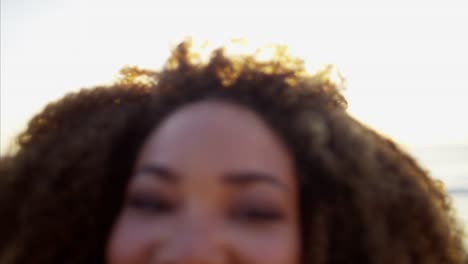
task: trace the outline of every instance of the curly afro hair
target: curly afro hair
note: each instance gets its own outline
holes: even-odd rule
[[[190,41],[184,41],[174,49],[171,56],[161,71],[154,71],[131,68],[122,69],[121,78],[112,85],[96,87],[69,94],[60,100],[50,104],[30,121],[27,129],[17,137],[18,149],[0,159],[0,263],[105,263],[104,252],[111,227],[122,205],[124,190],[137,154],[145,138],[162,119],[175,110],[191,102],[209,99],[224,100],[244,106],[258,114],[285,143],[294,159],[299,183],[302,250],[302,263],[317,263],[403,264],[407,263],[450,264],[467,263],[463,242],[463,233],[453,214],[449,199],[441,183],[435,181],[403,150],[394,143],[351,117],[346,111],[347,103],[336,84],[328,80],[329,69],[325,69],[314,75],[307,74],[302,61],[289,56],[283,48],[276,49],[276,57],[267,61],[258,60],[255,55],[228,56],[223,48],[213,51],[209,60],[204,63],[192,50]]]

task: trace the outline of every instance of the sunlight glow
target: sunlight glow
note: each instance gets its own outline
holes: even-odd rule
[[[227,54],[254,54],[258,48],[273,43],[287,46],[292,54],[303,59],[307,71],[313,73],[333,64],[331,79],[345,85],[344,94],[348,101],[348,111],[352,116],[411,151],[423,167],[428,169],[433,177],[443,180],[449,188],[468,189],[468,74],[468,20],[466,0],[425,1],[389,0],[380,1],[360,0],[351,1],[321,0],[314,1],[256,0],[217,1],[213,0],[186,1],[178,0],[163,1],[147,0],[40,0],[1,0],[0,61],[0,156],[14,150],[14,137],[26,127],[28,120],[51,102],[70,92],[122,80],[119,71],[123,67],[143,69],[160,69],[177,43],[191,36],[200,56],[192,59],[202,62],[209,60],[211,50],[225,44]],[[451,196],[468,227],[468,200],[466,194]],[[275,50],[259,54],[258,59],[267,59]]]
[[[1,2],[1,60],[0,153],[4,153],[15,134],[22,130],[29,119],[49,102],[78,89],[112,82],[121,67],[125,65],[156,69],[162,66],[170,51],[178,42],[188,36],[210,41],[196,43],[207,50],[233,40],[234,45],[228,45],[228,51],[234,53],[252,53],[256,47],[271,43],[287,44],[293,54],[303,58],[309,71],[317,71],[322,64],[336,64],[346,78],[346,92],[350,113],[360,120],[404,144],[414,145],[435,144],[468,144],[468,122],[463,121],[468,110],[468,77],[465,71],[468,67],[468,34],[463,25],[468,25],[463,2],[447,1],[439,5],[422,1],[389,1],[381,5],[363,2],[358,4],[327,2],[316,2],[305,5],[289,2],[242,1],[224,6],[215,1],[203,1],[201,5],[171,1],[162,4],[157,1],[74,1],[68,0],[60,1],[5,0]],[[209,52],[197,59],[207,61]],[[270,55],[262,53],[259,58]],[[341,79],[338,74],[332,78]]]

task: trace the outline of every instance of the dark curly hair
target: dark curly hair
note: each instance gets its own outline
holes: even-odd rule
[[[390,140],[357,121],[346,112],[347,103],[335,84],[327,78],[329,70],[325,69],[314,75],[307,74],[302,61],[289,56],[283,48],[277,48],[275,57],[268,61],[257,60],[255,55],[227,56],[222,48],[215,50],[208,62],[203,62],[192,50],[190,41],[184,41],[175,48],[165,66],[160,72],[126,67],[114,85],[96,87],[69,94],[60,100],[50,104],[30,121],[28,128],[17,137],[18,149],[2,157],[0,167],[0,263],[104,263],[104,251],[111,227],[122,205],[124,190],[137,154],[146,136],[168,114],[191,102],[209,99],[224,100],[247,107],[257,113],[286,144],[295,161],[299,185],[302,250],[302,263],[356,263],[403,264],[407,263],[450,264],[467,263],[463,242],[463,233],[453,214],[449,199],[440,182],[435,181],[403,150]]]

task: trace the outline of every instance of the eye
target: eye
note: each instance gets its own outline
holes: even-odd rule
[[[239,209],[234,211],[233,216],[235,220],[247,223],[270,223],[277,222],[283,219],[284,215],[282,211],[278,209],[269,208],[261,207],[254,207],[250,206],[245,208]]]
[[[145,213],[152,214],[162,214],[169,213],[174,210],[175,205],[169,201],[155,195],[149,195],[135,194],[137,195],[132,195],[128,198],[127,205],[129,207]]]

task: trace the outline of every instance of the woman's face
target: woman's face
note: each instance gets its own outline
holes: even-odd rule
[[[112,231],[106,252],[107,264],[180,263],[216,264],[229,263],[245,263],[294,264],[299,263],[300,245],[298,207],[298,190],[292,158],[283,144],[257,115],[243,107],[219,101],[203,101],[185,107],[171,115],[149,136],[139,155],[127,188],[126,201]]]

